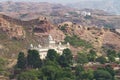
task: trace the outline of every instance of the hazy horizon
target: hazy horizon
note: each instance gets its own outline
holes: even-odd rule
[[[103,1],[101,0],[73,0],[75,1],[67,0],[56,0],[58,1],[54,0],[0,0],[0,2],[1,2],[5,1],[3,2],[8,1],[14,1],[23,2],[21,1],[30,2],[44,2],[57,3],[65,4],[70,3],[74,3],[82,1]]]

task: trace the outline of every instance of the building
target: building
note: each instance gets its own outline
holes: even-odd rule
[[[86,16],[91,16],[91,12],[82,11],[81,14],[81,15]]]
[[[68,43],[64,45],[60,42],[58,43],[56,43],[56,42],[52,37],[50,34],[48,37],[47,43],[46,41],[47,46],[41,46],[40,44],[37,46],[33,46],[35,45],[31,44],[30,47],[31,50],[35,50],[39,51],[39,54],[41,59],[45,59],[47,55],[47,51],[50,49],[53,49],[57,51],[57,54],[58,52],[61,56],[63,50],[67,48],[70,48],[70,44]]]

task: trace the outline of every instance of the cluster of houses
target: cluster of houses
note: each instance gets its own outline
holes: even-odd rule
[[[91,16],[93,14],[91,12],[87,11],[75,11],[76,14],[83,16]],[[65,13],[65,17],[71,17],[71,14],[69,13]]]

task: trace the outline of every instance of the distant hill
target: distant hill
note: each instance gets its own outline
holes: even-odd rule
[[[25,20],[38,18],[41,14],[42,15],[48,16],[52,14],[52,15],[56,15],[51,13],[55,12],[57,15],[57,12],[62,12],[60,11],[64,12],[69,11],[74,9],[72,8],[71,8],[64,6],[60,4],[55,4],[44,2],[20,2],[8,1],[6,2],[0,2],[0,13],[3,13],[7,15],[11,16],[15,18],[23,19]]]
[[[120,0],[83,0],[77,3],[68,4],[69,6],[80,9],[88,8],[89,9],[97,9],[106,11],[113,14],[120,14],[120,9],[119,4],[120,6]]]
[[[18,2],[10,1],[4,2],[0,2],[0,13],[2,13],[11,17],[14,18],[26,21],[32,20],[36,19],[41,16],[44,17],[45,17],[51,22],[54,24],[63,23],[61,22],[69,21],[80,24],[84,26],[96,26],[100,27],[102,26],[112,28],[120,28],[120,22],[119,24],[120,18],[120,16],[117,16],[111,15],[106,12],[102,10],[94,9],[83,9],[86,4],[88,8],[91,3],[91,7],[95,7],[95,5],[100,7],[100,8],[107,9],[105,8],[104,8],[103,1],[98,0],[100,1],[98,2],[97,0],[95,1],[85,2],[88,0],[85,0],[80,3],[82,7],[79,7],[79,3],[76,3],[76,5],[71,4],[70,6],[78,7],[82,9],[83,10],[76,9],[72,7],[61,5],[63,4],[56,4],[44,2]],[[108,4],[107,1],[104,1],[109,10],[112,10],[114,4],[111,3],[116,2],[110,0]],[[80,14],[83,12],[86,11],[92,13],[91,18],[88,19],[84,16]],[[30,22],[28,22],[30,26],[34,24],[30,24]],[[120,4],[118,3],[114,5],[117,6],[115,5]],[[110,4],[111,4],[111,6],[107,5]],[[114,11],[116,9],[115,7]],[[20,21],[19,23],[21,23]],[[93,4],[94,3],[96,4]]]

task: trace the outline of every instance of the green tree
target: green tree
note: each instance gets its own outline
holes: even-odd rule
[[[82,53],[78,53],[77,63],[83,65],[88,62],[88,59],[86,54]]]
[[[75,76],[72,72],[72,69],[70,67],[66,67],[64,68],[63,69],[63,70],[61,74],[62,74],[61,78],[67,78],[71,80],[75,80]]]
[[[46,78],[46,80],[57,80],[58,79],[61,72],[61,68],[57,66],[52,65],[48,65],[43,67],[42,66],[43,78]]]
[[[20,74],[19,74],[17,78],[17,80],[38,80],[38,79],[35,74],[28,72],[24,72]]]
[[[25,56],[23,52],[20,52],[18,56],[17,63],[17,68],[24,69],[26,68],[26,60]]]
[[[64,49],[63,52],[63,54],[62,54],[67,60],[69,64],[72,64],[73,58],[73,56],[71,50],[67,48],[68,49]]]
[[[83,66],[82,65],[78,65],[76,68],[75,72],[77,80],[93,80],[94,77],[93,70],[88,69],[90,70],[85,70]]]
[[[115,62],[115,57],[117,57],[117,54],[115,50],[109,50],[111,49],[107,50],[107,55],[109,62]]]
[[[112,76],[112,80],[114,80],[115,75],[115,71],[113,69],[110,65],[106,65],[108,66],[105,66],[105,70],[109,72]]]
[[[58,61],[61,66],[64,67],[70,67],[70,66],[65,56],[62,55],[60,56]]]
[[[109,55],[108,58],[109,62],[115,62],[115,57],[111,55]]]
[[[34,68],[40,68],[42,64],[42,62],[39,55],[39,52],[35,50],[28,50],[27,63],[29,67]]]
[[[117,55],[115,50],[109,50],[111,49],[107,50],[107,56],[111,56],[116,57]]]
[[[75,74],[77,77],[81,76],[81,72],[84,71],[84,67],[82,65],[78,65],[75,70]]]
[[[49,60],[44,60],[44,65],[43,66],[51,65],[55,66],[59,65],[58,62]]]
[[[88,55],[88,60],[92,62],[96,62],[95,61],[97,55],[95,51],[91,49]]]
[[[120,52],[118,52],[118,57],[120,57]]]
[[[60,27],[60,31],[61,29],[64,33],[66,30],[66,25],[64,25]]]
[[[106,63],[107,61],[105,57],[101,56],[97,58],[96,61],[101,63],[102,64]]]
[[[42,80],[43,78],[43,74],[41,70],[42,69],[32,69],[26,72],[31,73],[35,75],[38,79]]]
[[[44,65],[41,70],[42,70],[43,76],[42,80],[58,80],[67,79],[67,78],[71,80],[74,80],[74,75],[73,77],[72,69],[69,67],[63,67],[63,69],[60,65],[53,61],[49,60],[48,60],[46,61],[45,61]]]
[[[81,77],[79,77],[83,80],[93,80],[94,77],[93,70],[89,70],[91,69],[83,71],[81,73]]]
[[[57,80],[74,80],[67,77],[63,77]]]
[[[94,71],[94,76],[95,80],[112,80],[112,76],[108,71],[104,70],[98,70]]]
[[[47,53],[47,55],[46,59],[49,60],[53,61],[57,61],[59,56],[55,50],[53,49],[49,49]]]
[[[59,59],[59,64],[63,67],[70,67],[72,65],[73,61],[73,56],[71,51],[69,50],[71,49],[64,49],[62,54]]]

